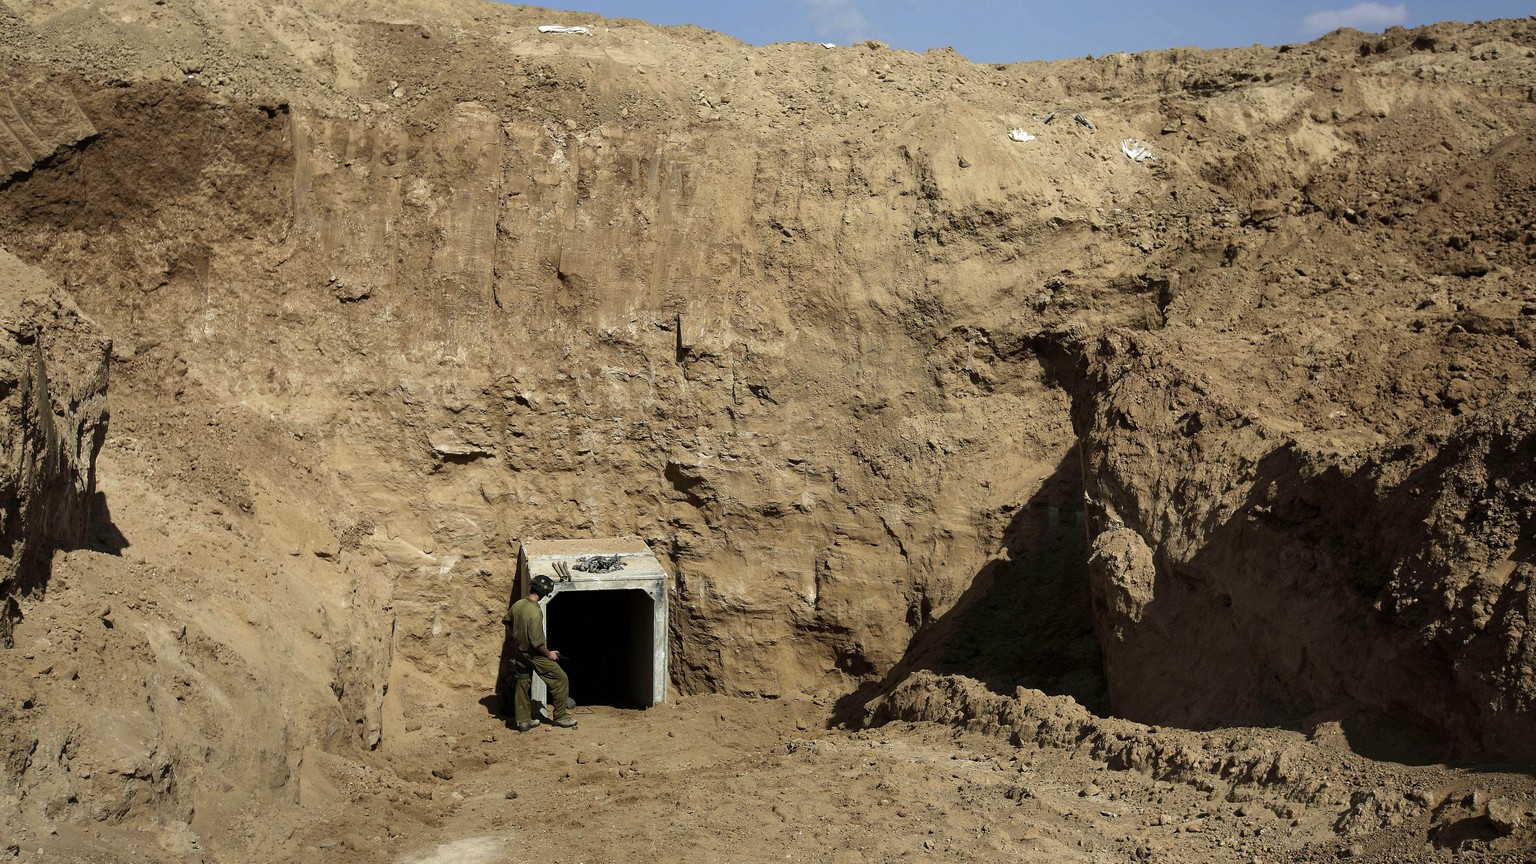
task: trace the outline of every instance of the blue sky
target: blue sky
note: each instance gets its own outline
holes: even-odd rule
[[[1052,0],[725,0],[583,0],[566,7],[614,18],[637,18],[658,24],[696,24],[757,45],[783,41],[854,42],[876,38],[898,48],[916,51],[951,46],[974,62],[998,63],[1189,46],[1210,48],[1284,44],[1309,40],[1344,25],[1374,33],[1395,25],[1413,26],[1445,20],[1467,21],[1536,16],[1536,0],[1265,0]]]

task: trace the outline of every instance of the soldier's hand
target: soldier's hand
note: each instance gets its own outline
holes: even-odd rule
[[[548,655],[549,659],[553,660],[558,661],[560,656],[559,652],[554,650],[550,650]]]

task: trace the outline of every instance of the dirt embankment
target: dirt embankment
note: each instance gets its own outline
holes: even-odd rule
[[[1025,711],[1018,684],[1136,720],[1202,728],[1235,723],[1339,730],[1357,751],[1401,759],[1531,757],[1532,320],[1533,22],[1330,36],[1307,45],[976,67],[954,53],[795,44],[749,48],[717,34],[560,14],[593,36],[540,35],[547,11],[471,2],[315,4],[55,0],[0,8],[7,45],[0,221],[7,249],[67,290],[113,343],[113,417],[100,457],[95,548],[68,552],[15,626],[15,649],[35,670],[7,767],[19,792],[3,803],[28,838],[62,825],[148,826],[163,849],[232,861],[274,842],[299,859],[328,839],[305,826],[278,838],[260,813],[333,820],[349,803],[441,831],[478,826],[428,760],[435,748],[489,768],[497,750],[468,744],[494,669],[517,539],[629,533],[649,540],[674,573],[673,693],[797,700],[825,716],[973,722],[911,705],[913,685],[964,703],[965,681],[908,677],[925,668],[985,683],[987,712]],[[1488,802],[1362,804],[1409,819],[1420,840],[1461,818],[1442,846],[1499,850]],[[1283,792],[1310,828],[1264,854],[1332,842],[1346,802],[1311,774]],[[406,849],[379,814],[366,833],[332,843],[363,858]],[[1146,756],[1119,765],[1197,789],[1195,760],[1164,777]],[[1155,160],[1127,158],[1126,139],[1149,144]],[[1128,720],[1103,723],[1144,744]]]
[[[92,509],[96,504],[96,459],[106,436],[108,421],[108,343],[94,323],[49,282],[45,274],[0,249],[0,326],[5,334],[0,344],[0,404],[4,473],[0,480],[1,523],[0,548],[5,549],[0,569],[0,644],[14,648],[13,628],[27,607],[40,603],[48,585],[53,550],[85,547],[93,529]]]
[[[1338,429],[1306,433],[1243,406],[1234,386],[1188,362],[1212,349],[1185,344],[1173,350],[1128,338],[1104,342],[1094,361],[1101,376],[1089,447],[1089,494],[1099,506],[1091,569],[1096,621],[1105,648],[1111,703],[1118,712],[1150,722],[1202,725],[1344,721],[1389,752],[1401,745],[1432,761],[1483,753],[1529,761],[1532,688],[1521,669],[1530,667],[1531,576],[1528,506],[1533,492],[1533,402],[1528,380],[1520,380],[1476,410],[1443,416],[1427,429],[1398,430],[1363,447],[1344,445],[1345,436],[1377,437],[1350,421],[1349,392],[1299,387],[1295,400],[1339,416]],[[1468,366],[1536,340],[1536,320],[1512,310],[1492,332],[1471,333],[1446,319],[1427,327],[1429,341],[1451,336],[1467,347],[1456,354]],[[1368,337],[1386,351],[1348,346],[1355,389],[1379,378],[1378,363],[1414,351],[1378,331]],[[1223,345],[1226,358],[1242,357],[1243,345]]]

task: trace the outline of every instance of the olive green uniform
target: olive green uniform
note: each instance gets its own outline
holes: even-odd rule
[[[516,648],[532,663],[532,671],[521,660],[513,659],[518,668],[514,699],[514,722],[523,723],[532,720],[531,673],[536,672],[544,682],[548,690],[548,706],[552,711],[549,719],[557,721],[568,715],[569,680],[564,670],[554,661],[542,655],[537,649],[545,645],[543,608],[537,602],[525,597],[515,602],[504,621],[511,629]]]

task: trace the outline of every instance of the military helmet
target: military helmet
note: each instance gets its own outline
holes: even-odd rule
[[[531,591],[543,597],[545,597],[552,593],[555,583],[548,575],[540,574],[533,577],[531,581]]]

